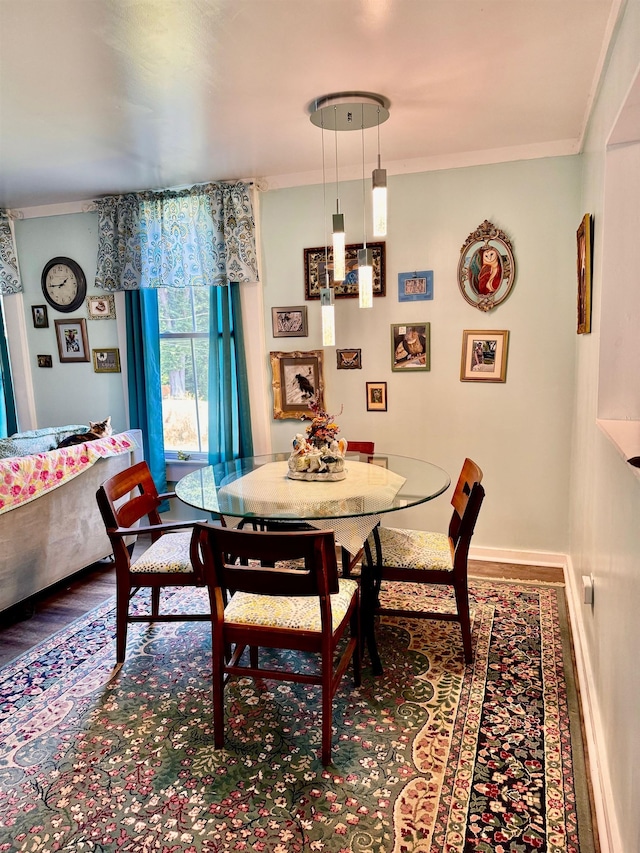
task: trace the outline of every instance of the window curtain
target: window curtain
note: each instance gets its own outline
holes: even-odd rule
[[[125,295],[126,317],[126,339],[129,411],[131,428],[138,428],[142,430],[144,454],[158,491],[162,493],[167,491],[162,412],[158,305],[157,291],[150,289],[128,291]]]
[[[8,345],[2,300],[4,296],[17,293],[23,290],[18,270],[17,255],[11,221],[6,210],[0,210],[0,437],[5,437],[16,432],[18,428],[14,393],[10,367]]]
[[[208,184],[181,191],[149,192],[100,199],[96,203],[99,214],[99,240],[96,286],[106,290],[135,291],[127,296],[127,359],[130,371],[129,394],[131,426],[143,429],[148,436],[149,452],[157,454],[164,464],[158,334],[157,299],[153,318],[150,304],[157,295],[144,293],[145,288],[199,286],[210,286],[209,439],[209,460],[217,461],[251,454],[250,411],[238,283],[258,281],[253,210],[249,185],[241,183],[228,184]]]
[[[247,372],[241,317],[239,284],[231,283],[228,287],[212,288],[210,292],[210,335],[208,381],[209,416],[208,421],[208,460],[210,464],[253,455]]]

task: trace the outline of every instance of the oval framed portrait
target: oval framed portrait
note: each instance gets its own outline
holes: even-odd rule
[[[512,288],[515,279],[516,265],[511,243],[506,234],[486,219],[477,229],[470,234],[461,249],[458,271],[458,283],[462,294],[467,302],[482,311],[489,311],[506,299]]]

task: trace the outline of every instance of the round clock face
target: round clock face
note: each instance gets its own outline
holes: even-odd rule
[[[86,295],[86,281],[83,271],[75,261],[64,257],[59,257],[51,260],[45,265],[42,275],[42,288],[44,296],[51,306],[61,312],[68,312],[75,311],[83,302]]]

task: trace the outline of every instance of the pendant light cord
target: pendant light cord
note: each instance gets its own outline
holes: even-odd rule
[[[365,154],[364,131],[364,106],[362,109],[361,132],[362,156],[362,180],[363,202],[363,248],[366,249],[366,200],[365,177]]]

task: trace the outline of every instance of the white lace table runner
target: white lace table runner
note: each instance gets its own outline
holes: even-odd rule
[[[249,511],[260,517],[271,517],[275,514],[281,519],[304,520],[318,529],[334,529],[337,543],[354,554],[360,550],[369,534],[380,519],[379,511],[392,504],[394,498],[406,479],[380,466],[347,460],[345,479],[337,482],[307,481],[292,480],[287,477],[287,461],[268,463],[236,480],[220,487],[219,494],[233,505],[237,502],[239,511]],[[364,515],[351,515],[355,513],[367,513],[368,509],[379,513]],[[334,516],[339,513],[342,517],[322,520],[322,516]],[[317,518],[305,518],[310,514]]]

